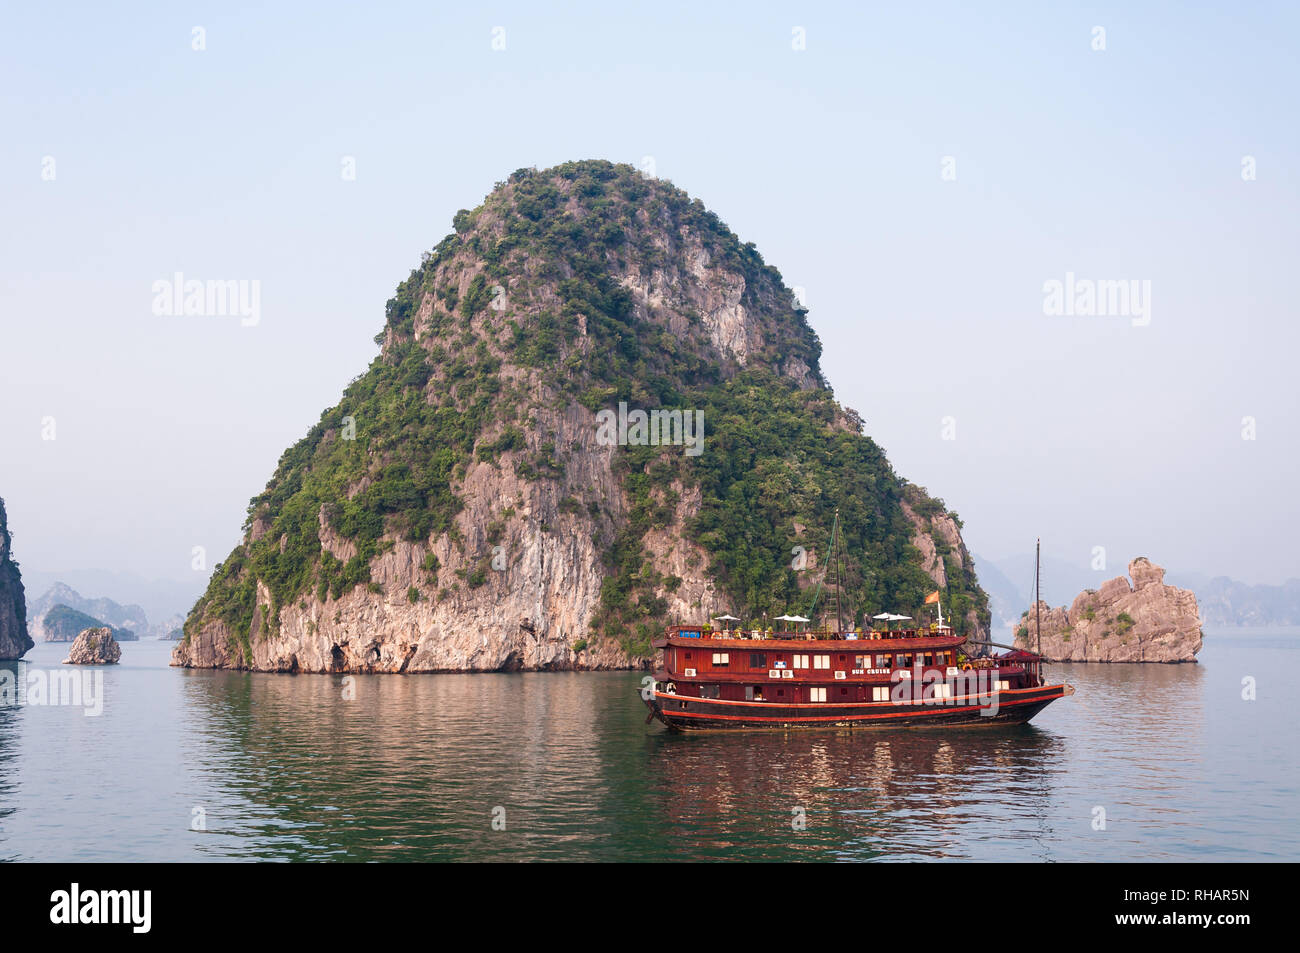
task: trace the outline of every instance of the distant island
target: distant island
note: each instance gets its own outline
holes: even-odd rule
[[[58,606],[73,610],[93,620],[95,626],[105,625],[113,628],[117,641],[143,637],[164,638],[182,621],[179,616],[158,624],[151,623],[144,609],[136,604],[122,604],[108,597],[86,597],[64,582],[56,581],[39,597],[29,603],[28,612],[32,620],[31,633],[35,639],[47,641],[67,641],[77,633],[67,636],[67,625],[63,626],[56,638],[50,638],[46,630],[46,621],[52,609]],[[124,639],[121,632],[131,633],[130,638]]]
[[[135,641],[139,638],[133,631],[105,625],[102,621],[70,607],[57,604],[47,612],[42,620],[42,630],[45,642],[73,642],[79,634],[86,630],[103,628],[110,632],[116,641]]]

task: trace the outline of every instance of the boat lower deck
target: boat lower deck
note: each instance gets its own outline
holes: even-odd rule
[[[933,727],[987,727],[1026,723],[1052,701],[1073,693],[1073,689],[1065,683],[945,699],[847,703],[782,704],[693,697],[658,691],[643,699],[651,711],[648,720],[656,718],[674,731],[714,730],[792,730],[842,728],[870,730]]]

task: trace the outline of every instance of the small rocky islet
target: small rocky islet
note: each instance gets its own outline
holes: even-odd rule
[[[1027,610],[1015,629],[1015,646],[1042,653],[1050,661],[1081,662],[1194,662],[1203,642],[1202,626],[1194,592],[1163,583],[1165,569],[1140,556],[1128,564],[1128,576],[1111,579],[1097,589],[1081,592],[1069,607],[1049,607],[1043,602]],[[1037,621],[1041,616],[1041,642]]]
[[[121,656],[121,649],[114,637],[113,631],[109,626],[85,629],[74,639],[69,650],[69,655],[62,664],[85,665],[106,665],[119,663]]]

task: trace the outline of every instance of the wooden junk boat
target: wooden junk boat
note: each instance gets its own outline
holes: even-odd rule
[[[676,625],[652,643],[662,654],[662,664],[643,696],[651,715],[673,730],[726,729],[868,728],[1002,725],[1027,722],[1052,701],[1073,693],[1071,685],[1043,683],[1041,655],[1012,648],[1002,654],[958,662],[958,650],[966,640],[944,624],[925,628],[863,634],[781,633],[772,636]]]
[[[943,622],[941,605],[937,622],[917,628],[860,632],[779,632],[673,625],[651,644],[663,654],[660,667],[641,694],[650,711],[646,721],[657,719],[672,730],[855,728],[976,727],[1025,723],[1053,701],[1075,692],[1068,684],[1045,684],[1041,654],[994,643],[972,643],[969,658],[959,652],[966,639]],[[1004,648],[1002,654],[975,655],[976,645]]]

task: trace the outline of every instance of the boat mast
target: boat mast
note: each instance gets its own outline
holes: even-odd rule
[[[839,509],[836,507],[832,543],[832,553],[835,562],[836,582],[836,631],[837,635],[842,632],[841,613],[841,593],[842,583],[839,554],[838,523]]]
[[[840,605],[840,587],[838,545],[839,547],[838,533],[839,511],[837,506],[835,513],[830,550],[826,562],[826,569],[819,579],[808,614],[810,618],[815,621],[815,610],[823,587],[833,564],[836,570],[836,591],[835,596],[836,602],[837,630],[840,625],[841,610]]]
[[[1035,609],[1037,644],[1037,652],[1041,658],[1041,613],[1040,609],[1041,603],[1040,580],[1040,563],[1041,539],[1037,539],[1036,544],[1035,585]]]

